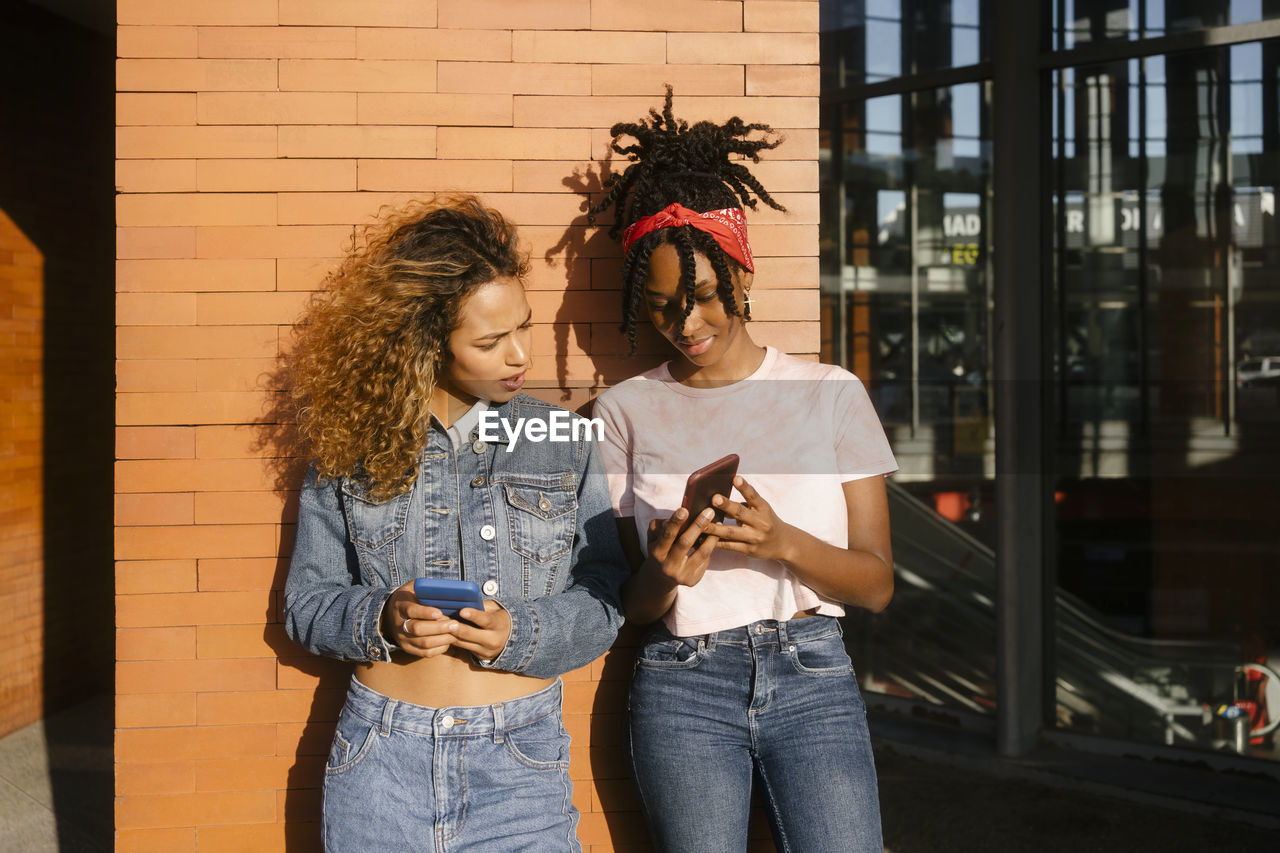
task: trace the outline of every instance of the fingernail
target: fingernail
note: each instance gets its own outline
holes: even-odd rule
[[[713,505],[720,506],[724,499],[722,496],[717,494],[717,495],[713,496],[712,501]]]
[[[678,519],[683,520],[688,514],[685,508],[681,507],[675,512],[674,516]]]
[[[705,520],[709,520],[713,517],[714,513],[711,509],[706,509],[701,513],[699,517]]]
[[[448,629],[451,632],[455,632],[458,627],[458,623],[454,622],[450,622]]]

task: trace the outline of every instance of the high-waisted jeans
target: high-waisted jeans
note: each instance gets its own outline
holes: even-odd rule
[[[325,771],[322,829],[325,849],[331,853],[372,853],[376,851],[433,851],[439,853],[466,851],[581,851],[576,832],[579,815],[573,805],[569,769],[569,738],[561,722],[562,686],[561,681],[531,695],[486,706],[432,708],[395,700],[370,689],[352,677]]]
[[[863,702],[837,620],[816,616],[781,622],[767,620],[708,635],[676,638],[659,623],[643,641],[632,680],[629,707],[630,754],[643,809],[658,849],[670,853],[739,853],[746,849],[753,778],[759,783],[778,849],[798,853],[883,851],[877,783]]]

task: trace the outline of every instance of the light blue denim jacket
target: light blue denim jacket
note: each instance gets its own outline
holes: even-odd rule
[[[575,441],[532,441],[522,435],[511,453],[505,430],[497,441],[482,442],[476,429],[456,451],[441,424],[433,418],[428,443],[420,455],[418,477],[410,491],[382,503],[372,502],[360,486],[350,479],[324,480],[312,466],[301,489],[298,523],[285,594],[285,625],[291,637],[313,653],[353,661],[388,661],[393,647],[380,635],[379,623],[384,604],[395,589],[417,577],[471,579],[508,611],[512,627],[505,649],[487,666],[537,677],[554,677],[592,662],[610,647],[622,622],[619,591],[627,571],[616,530],[605,473],[588,430]],[[523,394],[495,408],[499,416],[514,426],[520,418],[546,420],[557,407]]]

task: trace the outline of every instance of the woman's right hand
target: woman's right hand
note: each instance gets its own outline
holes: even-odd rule
[[[680,508],[664,522],[656,519],[650,522],[648,529],[648,569],[671,582],[673,589],[675,585],[694,586],[701,580],[719,537],[708,535],[695,550],[695,544],[710,523],[714,514],[712,509],[705,509],[681,533],[689,514],[685,508]]]
[[[446,616],[437,608],[423,605],[418,602],[413,590],[414,582],[410,581],[394,591],[384,606],[381,629],[384,637],[407,653],[419,657],[432,657],[445,653],[455,640],[457,636],[452,632],[457,626],[457,620]]]

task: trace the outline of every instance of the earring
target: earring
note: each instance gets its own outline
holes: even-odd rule
[[[744,320],[749,321],[751,318],[751,309],[752,301],[749,288],[744,291]]]

